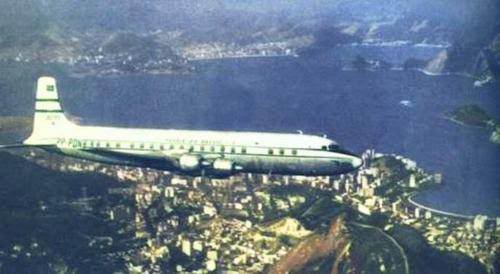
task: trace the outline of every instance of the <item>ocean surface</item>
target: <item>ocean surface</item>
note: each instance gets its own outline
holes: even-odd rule
[[[443,173],[444,186],[418,195],[416,200],[430,207],[462,214],[483,214],[500,216],[500,147],[489,142],[490,131],[456,124],[443,118],[443,114],[463,104],[475,103],[487,110],[496,119],[500,118],[500,92],[487,87],[474,88],[473,79],[456,75],[430,76],[417,71],[382,70],[378,71],[361,71],[345,70],[328,54],[311,57],[298,57],[248,58],[200,61],[196,63],[196,72],[189,75],[144,75],[76,78],[60,75],[58,84],[65,111],[81,119],[81,123],[133,127],[294,132],[298,130],[314,134],[326,134],[346,148],[358,153],[370,148],[383,153],[396,153],[415,160],[419,166],[430,172]],[[33,106],[21,99],[22,107],[29,108]]]

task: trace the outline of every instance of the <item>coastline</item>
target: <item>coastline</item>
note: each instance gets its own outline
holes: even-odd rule
[[[210,57],[190,58],[186,58],[189,62],[206,61],[216,61],[230,59],[247,59],[268,58],[284,58],[289,57],[294,58],[298,58],[301,56],[296,54],[292,55],[259,55],[254,55],[229,56],[217,57]]]
[[[488,123],[493,123],[493,125],[488,124],[484,126],[474,125],[468,124],[459,120],[455,119],[452,114],[447,113],[449,114],[443,114],[443,118],[450,121],[455,124],[465,127],[479,129],[487,131],[489,134],[489,141],[494,144],[499,145],[500,143],[500,131],[497,129],[500,125],[496,123],[493,119],[489,120]]]
[[[421,203],[414,200],[415,197],[422,192],[416,192],[411,194],[408,198],[408,202],[413,205],[424,210],[426,210],[440,215],[444,215],[449,217],[453,217],[470,220],[474,219],[474,215],[467,215],[448,211],[436,209],[429,206],[427,206]],[[495,216],[488,216],[488,218],[492,218],[493,219],[497,217]]]
[[[461,126],[463,126],[471,128],[483,129],[487,130],[488,128],[488,126],[484,126],[474,125],[468,124],[456,119],[451,115],[443,114],[442,118],[443,118]]]

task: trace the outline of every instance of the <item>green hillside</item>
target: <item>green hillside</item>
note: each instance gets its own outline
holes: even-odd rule
[[[0,49],[2,48],[16,46],[25,46],[30,45],[36,41],[41,39],[49,28],[49,21],[45,14],[42,12],[42,8],[40,5],[40,1],[32,0],[4,0],[0,2]]]
[[[116,234],[116,229],[106,222],[106,218],[99,212],[92,210],[81,210],[82,189],[85,188],[91,204],[98,201],[105,204],[106,200],[98,198],[104,195],[109,187],[117,186],[118,182],[102,175],[62,173],[43,168],[22,158],[0,151],[0,162],[3,166],[0,170],[0,209],[0,273],[66,273],[75,270],[82,273],[97,272],[111,272],[114,266],[106,261],[106,254],[110,252],[114,245],[103,248],[89,245],[92,238],[97,237],[111,237],[116,241],[121,237]]]

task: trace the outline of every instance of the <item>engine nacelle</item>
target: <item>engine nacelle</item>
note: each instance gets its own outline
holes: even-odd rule
[[[191,170],[196,170],[201,168],[201,157],[197,155],[189,155],[185,154],[187,155],[182,155],[179,159],[179,166],[182,170],[193,171]]]
[[[215,171],[230,172],[234,171],[234,164],[232,161],[225,159],[217,159],[214,161],[212,166]]]

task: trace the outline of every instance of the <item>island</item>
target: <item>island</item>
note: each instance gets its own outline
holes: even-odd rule
[[[490,137],[490,141],[496,144],[500,144],[500,124],[495,121],[484,109],[477,105],[473,104],[466,104],[468,105],[463,105],[450,112],[445,114],[445,118],[462,125],[478,127],[483,128],[494,129]]]
[[[460,106],[451,112],[444,115],[444,116],[454,122],[464,125],[480,127],[486,127],[496,122],[489,116],[486,111],[479,106],[474,104],[468,104]]]
[[[500,124],[497,124],[495,128],[495,129],[494,133],[493,131],[490,137],[490,141],[496,144],[500,144]]]

